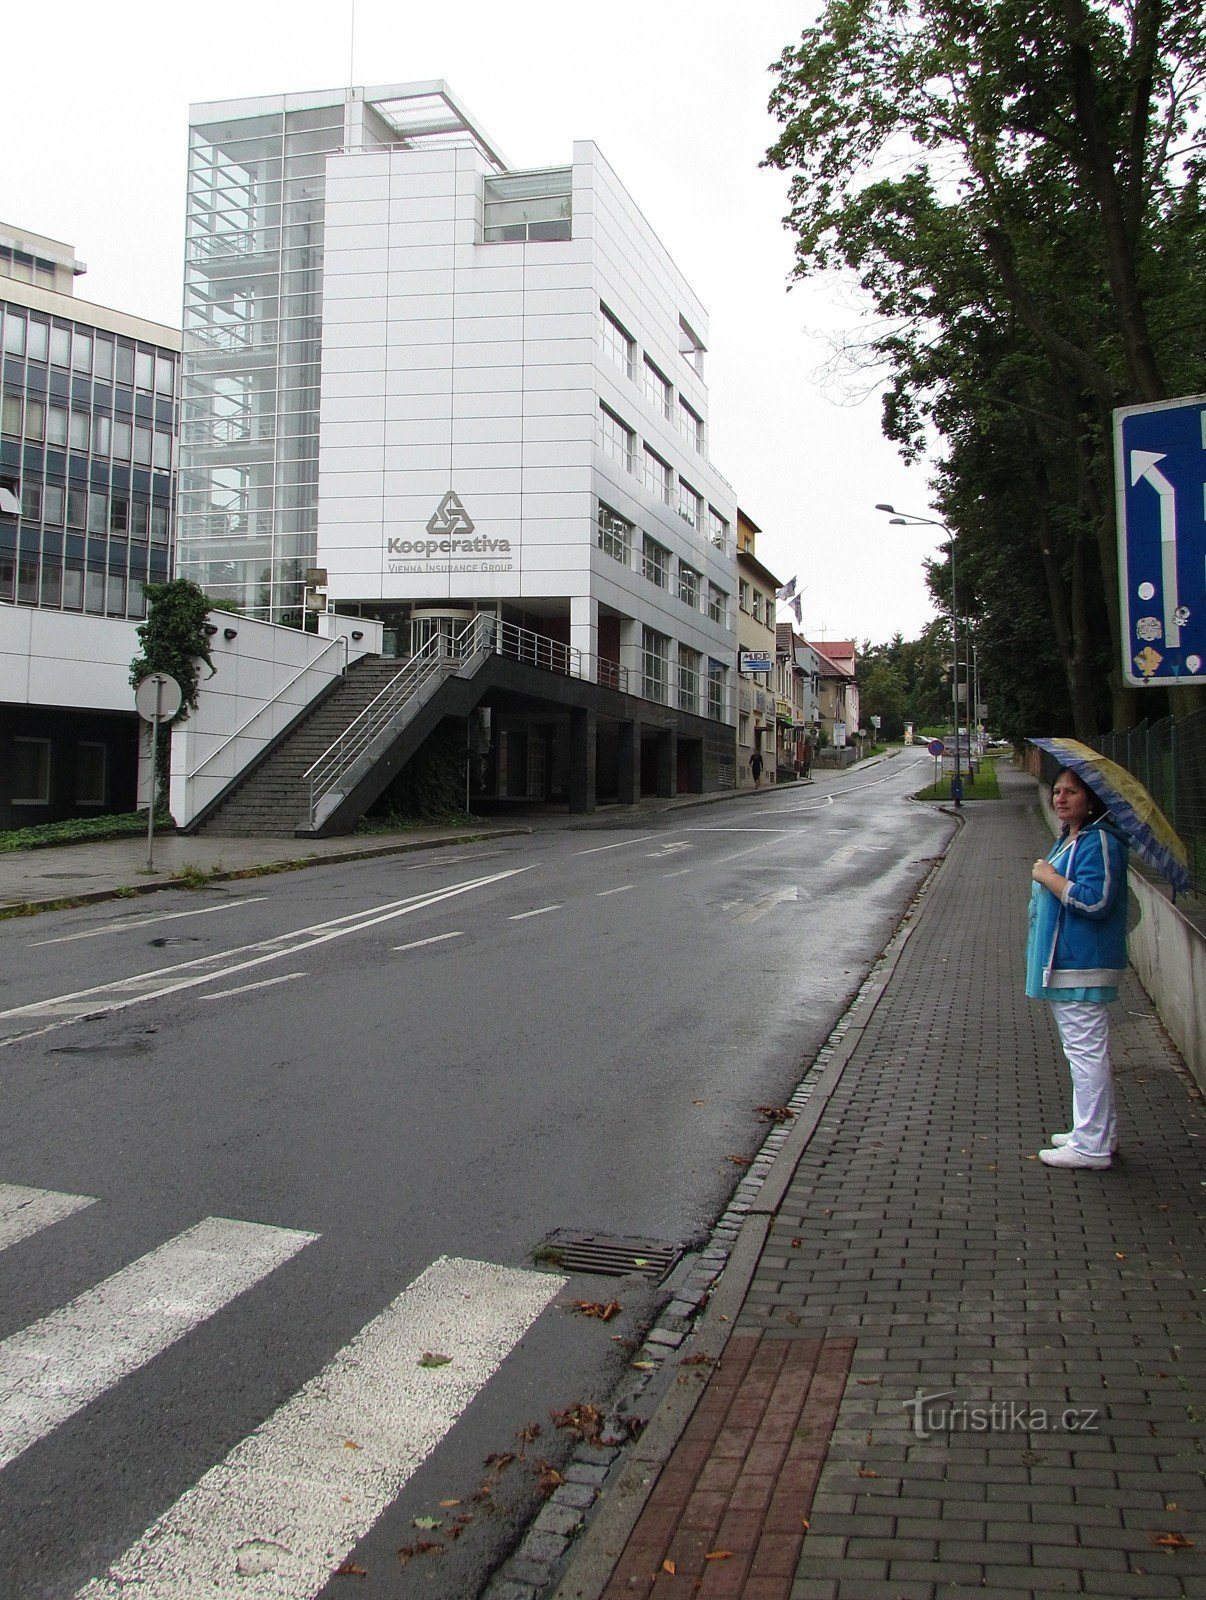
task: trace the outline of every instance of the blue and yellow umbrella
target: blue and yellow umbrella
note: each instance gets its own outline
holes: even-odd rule
[[[1125,769],[1081,742],[1066,738],[1032,738],[1029,742],[1049,753],[1084,781],[1108,808],[1112,819],[1139,857],[1168,880],[1175,892],[1187,892],[1190,886],[1186,847],[1143,784]]]

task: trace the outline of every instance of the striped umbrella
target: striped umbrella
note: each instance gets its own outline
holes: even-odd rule
[[[1124,768],[1077,740],[1066,738],[1031,738],[1029,742],[1054,756],[1062,765],[1080,777],[1108,808],[1112,819],[1139,857],[1168,880],[1175,892],[1187,892],[1190,885],[1186,847],[1143,784]]]

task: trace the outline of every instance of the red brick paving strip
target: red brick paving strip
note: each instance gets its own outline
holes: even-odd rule
[[[662,1471],[604,1591],[602,1600],[645,1600],[649,1596],[698,1595],[701,1600],[789,1600],[807,1520],[856,1346],[853,1338],[791,1340],[752,1334],[732,1336],[682,1437]],[[715,1551],[731,1552],[725,1559],[706,1560]]]

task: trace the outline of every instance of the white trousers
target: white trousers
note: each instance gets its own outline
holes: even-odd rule
[[[1063,1049],[1070,1067],[1073,1091],[1073,1118],[1069,1147],[1082,1154],[1094,1156],[1111,1154],[1116,1146],[1116,1111],[1113,1079],[1109,1051],[1109,1018],[1107,1004],[1090,1002],[1051,1002]]]

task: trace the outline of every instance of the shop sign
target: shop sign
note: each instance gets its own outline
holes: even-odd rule
[[[772,669],[772,655],[771,651],[746,649],[742,648],[739,652],[739,671],[760,674],[769,674]]]
[[[495,539],[479,532],[459,496],[451,488],[443,497],[426,525],[425,536],[414,538],[388,536],[385,542],[386,568],[390,574],[471,573],[510,572],[513,567],[512,543],[508,538]]]

